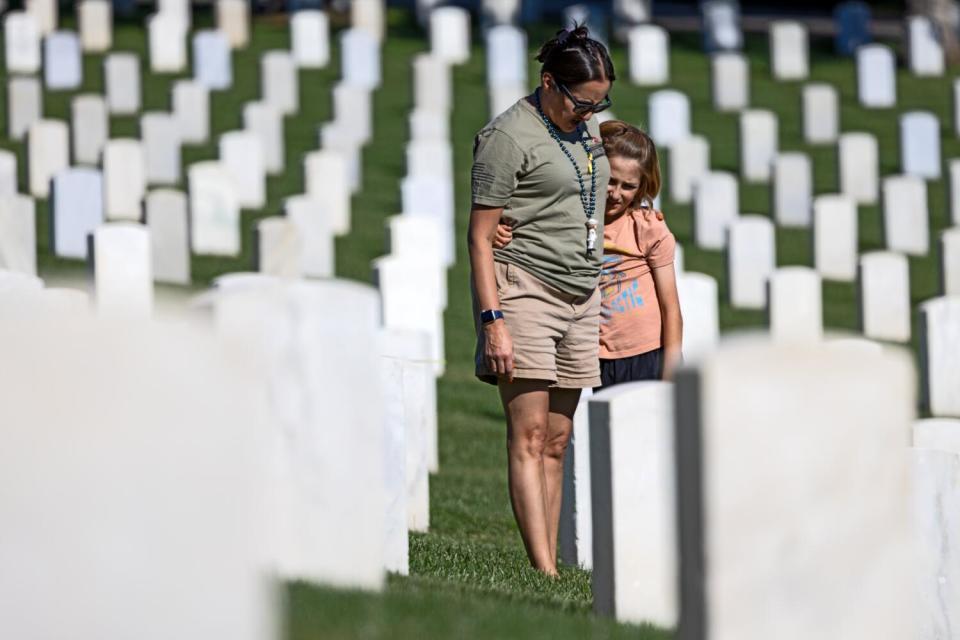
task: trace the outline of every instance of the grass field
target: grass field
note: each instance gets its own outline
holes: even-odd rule
[[[528,567],[507,498],[502,414],[494,390],[475,381],[472,374],[473,333],[464,242],[469,200],[469,174],[473,134],[487,121],[483,50],[476,45],[470,62],[455,70],[456,108],[452,116],[458,212],[459,261],[449,274],[450,292],[446,323],[448,371],[439,384],[441,473],[431,478],[431,533],[411,536],[410,577],[391,576],[384,594],[344,592],[296,584],[289,588],[288,620],[290,636],[297,639],[441,637],[474,638],[633,638],[648,640],[671,637],[667,631],[622,625],[592,616],[588,573],[562,566],[560,580],[547,580]],[[426,48],[426,40],[405,14],[391,11],[389,36],[384,48],[384,85],[375,95],[375,136],[364,155],[364,190],[353,199],[352,232],[336,242],[338,276],[371,282],[370,261],[385,252],[384,219],[400,211],[399,179],[403,176],[408,111],[412,108],[410,56]],[[854,64],[833,57],[824,43],[811,42],[812,79],[830,82],[842,92],[842,130],[870,131],[879,137],[883,174],[898,172],[897,113],[919,107],[936,112],[944,126],[943,157],[957,154],[960,144],[950,132],[950,81],[898,77],[898,110],[864,110],[856,106]],[[287,172],[269,180],[267,207],[243,213],[243,254],[235,260],[194,258],[193,275],[198,288],[222,272],[250,270],[254,219],[280,213],[282,198],[302,191],[301,155],[317,147],[317,125],[330,117],[330,87],[337,81],[337,55],[327,69],[300,73],[301,112],[286,120]],[[691,97],[693,128],[710,139],[712,167],[738,172],[737,117],[711,111],[708,62],[694,36],[673,35],[670,84]],[[837,191],[835,147],[809,148],[803,144],[800,126],[800,83],[775,83],[770,79],[766,38],[748,37],[746,51],[751,63],[752,104],[778,112],[781,149],[807,151],[813,159],[817,194]],[[256,19],[251,47],[235,55],[235,86],[211,99],[214,137],[209,145],[184,149],[184,163],[216,157],[216,134],[241,127],[241,105],[259,95],[259,56],[264,50],[289,47],[285,17]],[[727,299],[722,253],[696,250],[691,243],[691,210],[665,200],[663,205],[672,229],[686,248],[686,270],[707,272],[719,280],[721,300]],[[649,90],[629,86],[624,48],[613,48],[620,77],[612,95],[618,117],[643,125]],[[824,313],[828,328],[855,330],[855,285],[824,283]],[[929,257],[910,259],[913,303],[937,295],[938,246],[934,241]],[[777,229],[778,264],[811,264],[809,231]],[[48,278],[78,271],[83,265],[54,258],[48,251],[46,202],[37,203],[41,273]],[[144,76],[144,109],[168,110],[172,77]],[[876,207],[860,208],[860,250],[881,248],[880,213]],[[771,215],[768,186],[741,184],[741,211]],[[145,61],[146,32],[134,22],[116,28],[115,49],[137,51]],[[931,226],[937,231],[947,226],[946,189],[942,180],[929,183]],[[764,313],[734,310],[721,304],[723,330],[764,325]],[[102,56],[85,56],[84,91],[102,91]],[[70,93],[45,94],[46,116],[69,120]],[[112,118],[111,136],[137,136],[138,122],[133,118]],[[0,144],[19,154],[21,190],[26,190],[24,146],[4,139]],[[532,45],[554,30],[546,25],[529,31]],[[198,28],[211,24],[210,15],[196,14]],[[67,14],[62,21],[68,29],[73,19]]]

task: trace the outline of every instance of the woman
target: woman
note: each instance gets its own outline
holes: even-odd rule
[[[593,114],[610,107],[609,92],[616,75],[607,50],[582,27],[563,31],[542,46],[537,58],[542,63],[540,86],[479,131],[475,143],[469,245],[478,336],[476,370],[479,378],[498,385],[507,420],[508,469],[511,503],[531,565],[548,575],[556,576],[556,546],[560,507],[564,454],[572,429],[572,419],[582,389],[600,384],[598,353],[600,297],[597,285],[601,267],[603,211],[597,209],[597,195],[605,195],[610,172]],[[492,244],[501,215],[513,224],[513,242],[495,251]]]

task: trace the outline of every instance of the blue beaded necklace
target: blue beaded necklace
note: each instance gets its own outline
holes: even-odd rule
[[[580,190],[579,194],[586,218],[587,236],[587,254],[590,255],[594,252],[596,243],[596,229],[598,224],[594,217],[596,209],[596,175],[594,171],[593,157],[586,140],[582,135],[582,130],[580,126],[577,127],[577,133],[580,134],[579,141],[588,159],[587,170],[590,175],[590,190],[588,195],[581,169],[571,153],[563,143],[557,128],[542,110],[539,87],[534,94],[535,102],[538,113],[543,121],[551,138],[556,142],[575,170]]]

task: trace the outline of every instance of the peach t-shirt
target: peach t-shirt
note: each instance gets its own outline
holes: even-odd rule
[[[604,359],[624,358],[652,351],[661,346],[661,315],[651,269],[671,265],[674,260],[676,240],[663,220],[658,220],[655,210],[643,208],[627,212],[604,226],[604,253],[600,281],[602,300],[602,311],[600,333],[600,357]]]

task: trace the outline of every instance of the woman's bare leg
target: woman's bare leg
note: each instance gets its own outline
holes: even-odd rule
[[[555,545],[550,545],[544,470],[544,448],[547,437],[550,403],[550,394],[547,381],[517,379],[512,382],[500,382],[500,392],[507,419],[508,474],[511,503],[530,562],[537,569],[550,575],[556,575]]]
[[[549,390],[549,408],[547,436],[544,451],[543,462],[545,481],[547,520],[547,526],[551,557],[556,559],[557,542],[562,496],[564,456],[573,428],[573,418],[581,393],[581,389],[562,389],[554,388]]]

